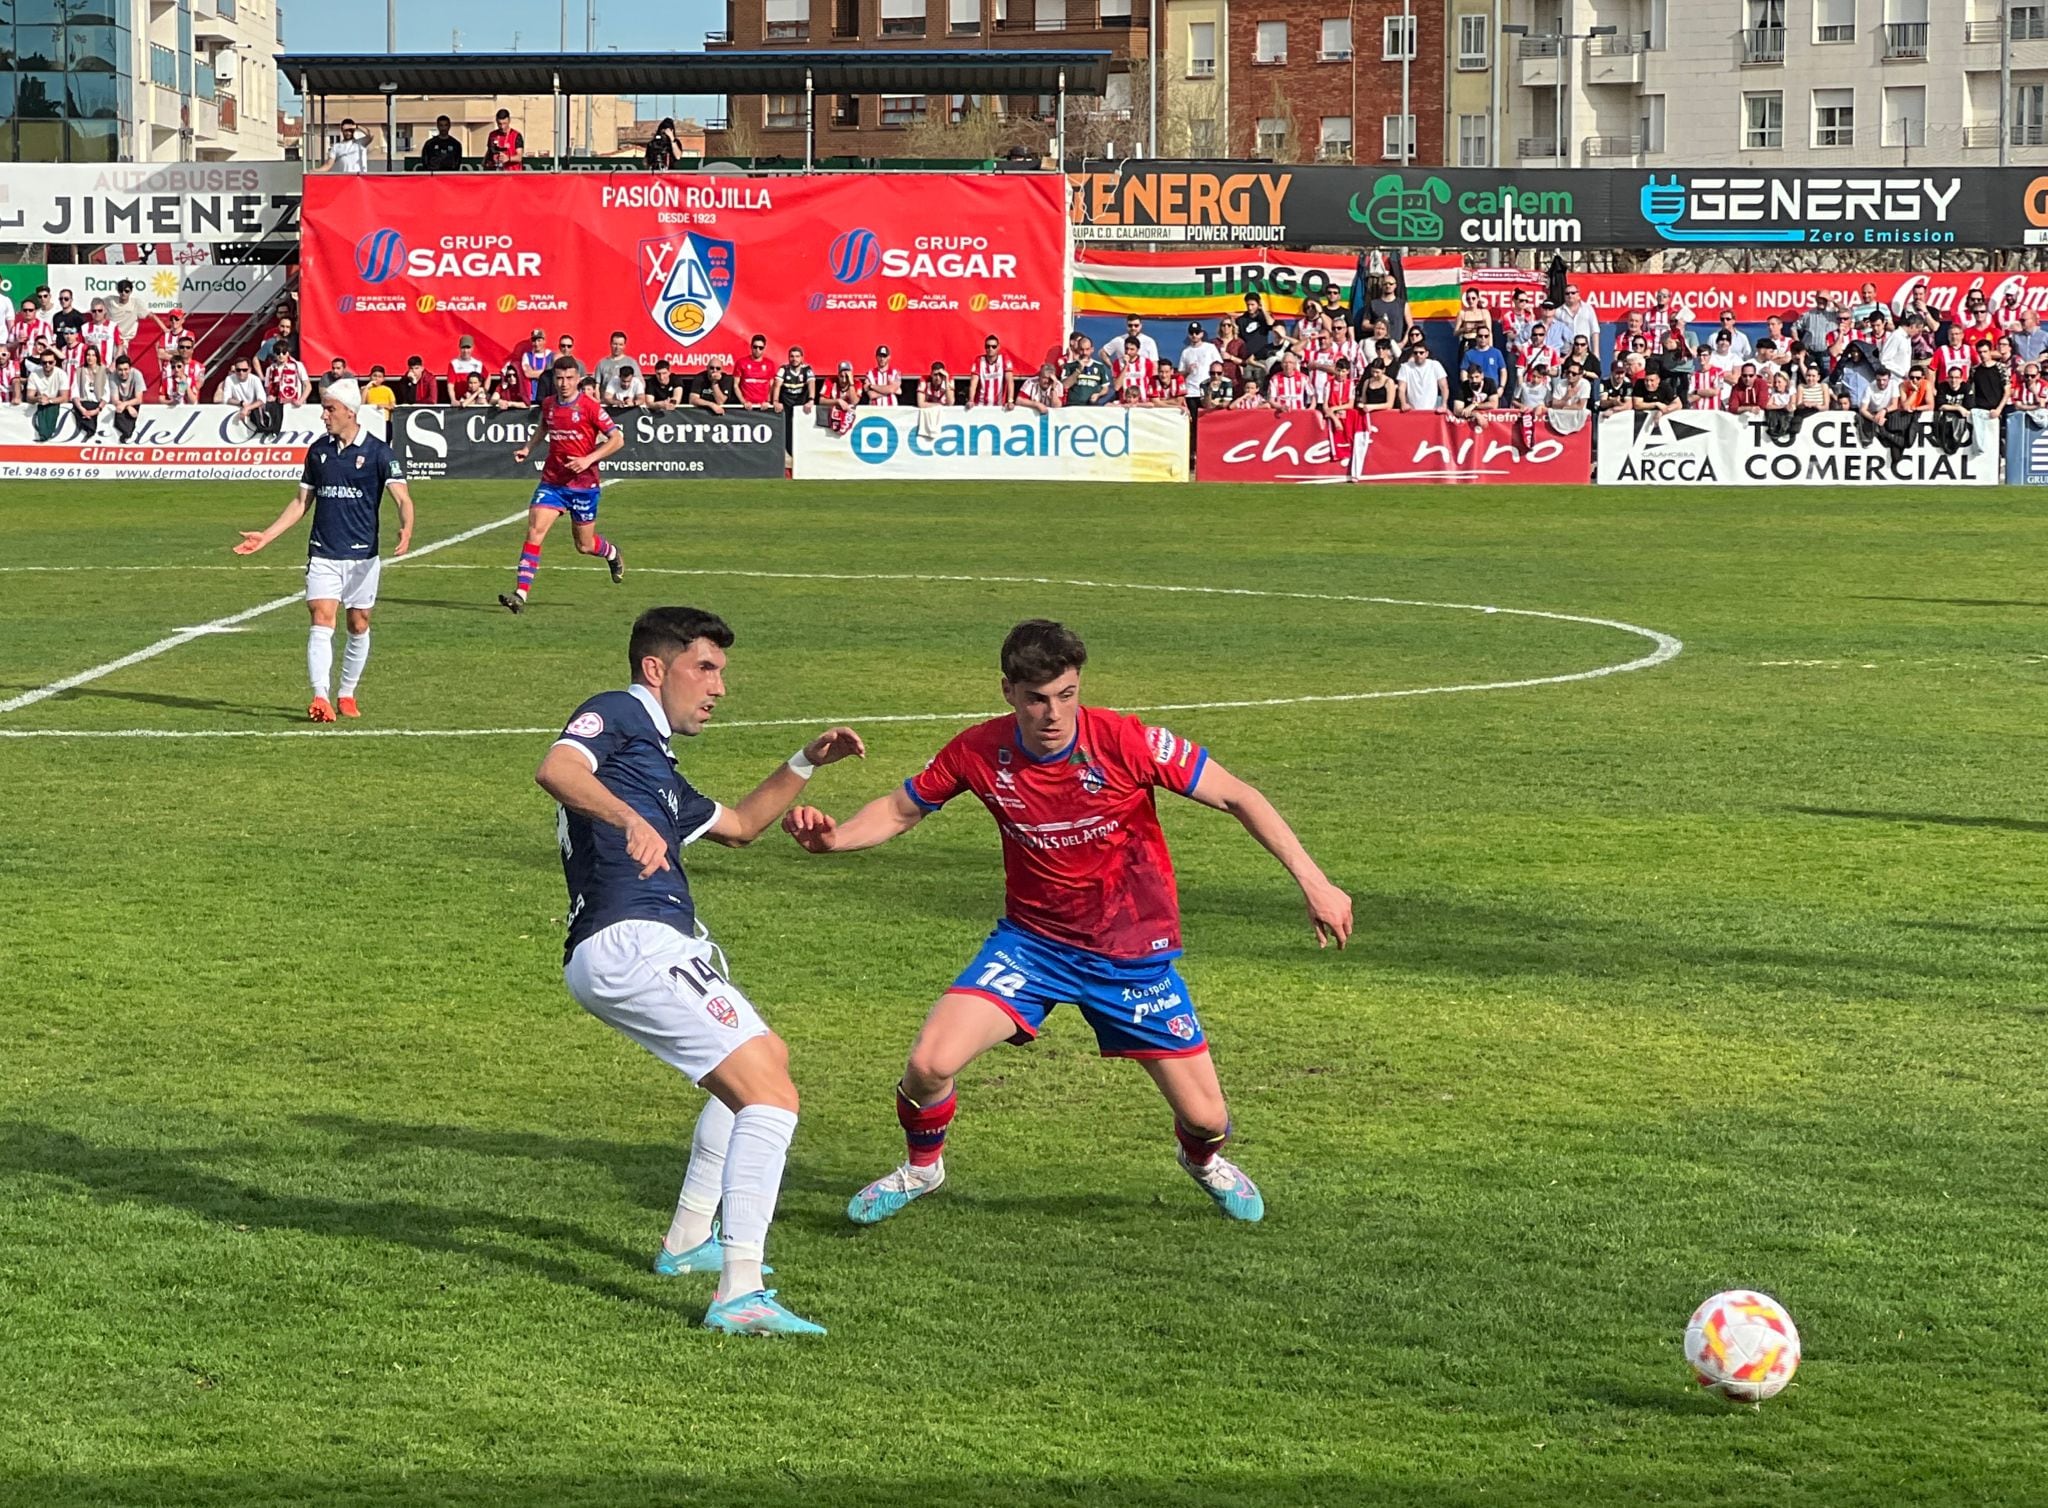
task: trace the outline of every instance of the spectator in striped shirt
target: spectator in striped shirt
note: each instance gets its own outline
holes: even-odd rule
[[[1022,380],[1015,392],[1015,403],[1038,412],[1048,412],[1063,405],[1064,390],[1053,363],[1049,361],[1041,364],[1037,374]]]
[[[1000,340],[992,335],[985,338],[983,352],[976,362],[971,375],[970,405],[986,407],[1011,407],[1015,402],[1014,382],[1006,356],[1002,352]]]
[[[955,402],[954,380],[942,361],[935,360],[919,384],[916,402],[921,409],[953,406]]]
[[[875,353],[875,364],[866,374],[863,382],[864,396],[863,401],[872,406],[897,406],[902,396],[902,376],[890,363],[891,354],[887,346],[879,346]]]
[[[1313,391],[1308,374],[1302,371],[1299,358],[1292,350],[1281,356],[1278,366],[1269,379],[1265,396],[1268,405],[1278,412],[1298,412],[1314,406]]]

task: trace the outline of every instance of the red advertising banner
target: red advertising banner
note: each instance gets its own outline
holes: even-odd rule
[[[1200,482],[1333,483],[1355,479],[1371,483],[1588,484],[1592,475],[1592,426],[1565,436],[1539,421],[1526,438],[1517,415],[1473,423],[1437,413],[1385,412],[1358,415],[1347,434],[1343,425],[1336,434],[1318,413],[1262,410],[1223,410],[1200,414],[1196,428],[1196,474]]]
[[[1999,308],[2008,295],[2016,296],[2018,307],[2048,315],[2048,272],[1847,272],[1836,273],[1617,274],[1586,273],[1572,276],[1571,282],[1608,323],[1634,309],[1649,314],[1660,291],[1690,308],[1699,322],[1715,321],[1723,309],[1734,311],[1740,323],[1759,323],[1774,313],[1789,318],[1810,309],[1813,292],[1825,292],[1838,305],[1860,305],[1868,287],[1875,301],[1902,311],[1917,291],[1934,313],[1945,315],[1958,311],[1970,291],[1981,291],[1992,308]],[[1499,309],[1509,304],[1514,289],[1481,281],[1478,285],[1490,305]]]
[[[714,351],[736,361],[760,333],[778,365],[792,343],[823,376],[844,359],[865,372],[885,345],[895,370],[912,375],[939,359],[961,374],[993,333],[1012,360],[1032,367],[1063,339],[1067,230],[1063,180],[1058,174],[836,174],[736,179],[643,174],[312,175],[306,183],[302,247],[304,361],[315,372],[340,355],[359,372],[375,361],[396,372],[413,353],[440,370],[464,333],[475,337],[478,357],[495,370],[539,328],[549,340],[573,334],[578,357],[593,366],[617,329],[643,372],[661,358],[695,369]]]

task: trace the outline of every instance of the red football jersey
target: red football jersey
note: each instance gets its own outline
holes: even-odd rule
[[[617,426],[595,395],[580,392],[565,404],[550,393],[541,403],[548,452],[541,474],[541,482],[560,487],[595,489],[601,485],[597,465],[578,472],[571,472],[565,464],[570,458],[588,455],[597,449],[602,439],[615,431]]]
[[[739,394],[744,403],[766,405],[770,400],[777,368],[775,363],[767,357],[755,358],[750,355],[738,360],[736,367]]]
[[[999,717],[962,732],[904,787],[921,809],[935,811],[955,796],[971,791],[994,815],[1001,833],[1006,879],[1006,914],[1013,923],[1054,941],[1120,960],[1173,956],[1182,946],[1173,866],[1155,808],[1152,787],[1162,786],[1184,796],[1193,790],[1209,757],[1206,750],[1162,728],[1148,727],[1137,717],[1084,706],[1075,739],[1066,751],[1042,760],[1024,750],[1014,716]]]

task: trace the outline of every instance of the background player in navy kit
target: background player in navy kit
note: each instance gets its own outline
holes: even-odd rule
[[[327,434],[311,445],[297,496],[265,531],[244,532],[233,553],[255,554],[298,521],[311,501],[313,511],[305,589],[311,620],[306,658],[312,694],[308,717],[316,723],[333,723],[337,707],[329,701],[333,636],[338,610],[346,608],[348,633],[339,692],[339,714],[352,718],[360,715],[355,695],[369,655],[371,611],[376,601],[381,564],[378,552],[379,504],[387,488],[399,508],[400,532],[393,555],[405,555],[415,522],[414,507],[399,459],[385,442],[360,427],[361,390],[352,379],[328,384],[320,403]]]
[[[731,809],[697,792],[677,768],[668,738],[702,732],[724,692],[723,671],[734,634],[719,617],[689,607],[658,607],[641,614],[630,633],[630,688],[596,695],[578,708],[536,772],[536,781],[560,803],[559,835],[570,902],[564,981],[581,1006],[708,1090],[671,1230],[654,1265],[661,1274],[719,1271],[722,1276],[704,1324],[733,1333],[816,1334],[823,1330],[787,1311],[763,1285],[763,1251],[799,1106],[784,1045],[725,974],[723,957],[697,918],[680,850],[703,837],[731,847],[751,843],[792,805],[816,767],[866,752],[853,730],[834,727],[811,741]],[[723,1206],[722,1239],[712,1216]]]

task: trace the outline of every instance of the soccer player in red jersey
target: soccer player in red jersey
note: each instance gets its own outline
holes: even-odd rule
[[[614,585],[623,581],[623,562],[617,547],[595,531],[600,492],[599,463],[623,447],[624,435],[594,394],[579,392],[580,369],[573,357],[561,356],[553,364],[554,394],[542,398],[532,432],[512,458],[521,465],[544,433],[549,443],[540,481],[531,500],[528,527],[517,570],[515,594],[499,594],[499,603],[516,615],[525,609],[546,535],[562,511],[570,513],[575,547],[581,553],[605,559]]]
[[[1302,889],[1319,944],[1344,946],[1352,929],[1352,901],[1328,880],[1266,797],[1212,761],[1206,749],[1138,718],[1081,704],[1079,676],[1087,655],[1079,636],[1050,620],[1029,620],[1012,629],[1001,650],[1002,694],[1015,712],[961,732],[917,775],[841,824],[817,809],[799,806],[784,818],[784,828],[806,851],[824,853],[870,849],[904,833],[956,796],[970,792],[991,811],[1001,832],[1007,890],[1006,916],[924,1021],[897,1090],[897,1112],[909,1146],[906,1163],[853,1196],[848,1217],[863,1225],[883,1220],[944,1181],[943,1142],[956,1108],[955,1075],[1000,1042],[1028,1043],[1056,1003],[1074,1002],[1092,1026],[1102,1055],[1138,1059],[1173,1110],[1180,1163],[1229,1218],[1256,1221],[1264,1203],[1252,1180],[1220,1153],[1230,1131],[1229,1111],[1187,988],[1173,963],[1182,947],[1175,878],[1153,799],[1157,786],[1232,815],[1285,867]]]

